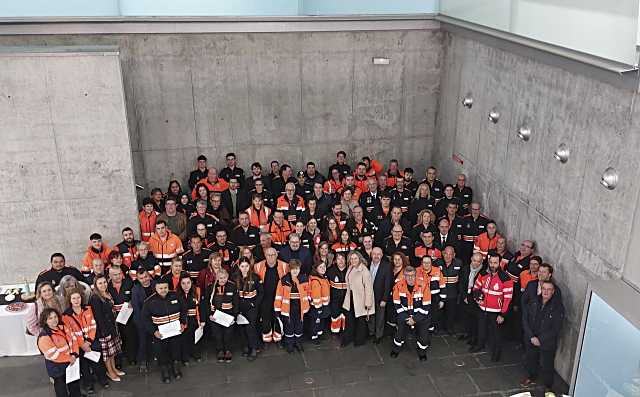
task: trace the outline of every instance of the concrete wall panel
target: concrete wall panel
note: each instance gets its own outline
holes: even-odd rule
[[[101,232],[107,241],[114,243],[120,238],[119,231],[123,225],[136,226],[136,212],[131,151],[127,129],[122,79],[118,54],[84,52],[60,54],[54,51],[50,53],[6,53],[0,56],[0,84],[3,88],[0,115],[10,123],[0,125],[0,134],[8,144],[0,146],[0,176],[12,190],[3,192],[0,202],[0,214],[7,223],[0,235],[0,283],[15,282],[33,278],[48,263],[50,254],[59,250],[67,255],[69,263],[78,264],[88,244],[88,236],[94,232]]]
[[[585,77],[455,35],[445,38],[441,104],[435,141],[443,143],[435,157],[441,160],[442,174],[451,177],[462,169],[470,173],[470,183],[486,212],[497,220],[500,231],[508,237],[510,248],[517,250],[522,239],[536,239],[542,258],[557,267],[555,276],[562,289],[567,315],[567,322],[555,366],[565,379],[569,379],[585,291],[589,281],[598,278],[619,278],[625,266],[624,260],[630,241],[631,219],[638,197],[638,186],[632,182],[638,175],[638,134],[633,131],[636,115],[633,108],[634,94]],[[614,166],[629,182],[612,191],[605,190],[599,183],[601,174],[607,166]],[[572,151],[568,163],[562,165],[552,157],[559,143],[566,143]],[[531,140],[525,143],[516,137],[517,128],[525,122],[534,130]],[[451,160],[447,152],[452,139],[466,162],[462,165]],[[495,126],[485,120],[489,109],[497,105],[502,116]],[[467,91],[472,91],[475,104],[470,111],[458,104]],[[477,145],[479,154],[473,156],[473,148]]]

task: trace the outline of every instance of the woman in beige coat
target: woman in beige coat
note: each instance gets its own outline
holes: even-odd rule
[[[368,334],[367,321],[370,315],[375,315],[374,295],[371,277],[364,259],[360,253],[356,251],[352,251],[348,254],[347,259],[349,266],[345,279],[347,286],[347,291],[343,305],[343,309],[347,312],[346,321],[346,327],[343,335],[342,346],[346,346],[353,341],[356,347],[365,343]]]

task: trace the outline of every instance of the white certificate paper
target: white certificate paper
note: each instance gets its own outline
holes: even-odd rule
[[[116,318],[116,322],[122,324],[126,325],[129,319],[133,312],[133,308],[130,306],[129,302],[125,302],[122,306]]]
[[[67,366],[66,371],[66,382],[67,384],[71,383],[80,379],[80,359],[76,359],[74,363]]]
[[[242,314],[238,314],[237,319],[237,324],[240,325],[248,325],[250,324],[248,320]]]
[[[195,336],[194,344],[197,344],[203,336],[204,328],[203,324],[196,329],[194,334]]]
[[[180,322],[177,320],[164,324],[158,326],[158,331],[160,332],[162,340],[175,336],[180,335],[181,331]]]
[[[216,310],[213,314],[213,321],[225,327],[228,327],[232,325],[235,321],[234,317],[220,310]]]
[[[101,356],[101,352],[91,351],[84,353],[84,357],[94,362],[98,363]]]

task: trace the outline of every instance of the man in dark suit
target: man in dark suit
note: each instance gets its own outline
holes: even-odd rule
[[[388,302],[393,284],[393,278],[391,266],[389,262],[383,259],[384,257],[382,249],[378,247],[374,247],[371,254],[371,261],[369,265],[369,269],[372,279],[374,294],[375,310],[375,316],[369,319],[368,324],[369,334],[375,336],[374,343],[379,344],[384,334],[386,305],[392,303]]]
[[[455,249],[457,249],[457,238],[454,234],[450,229],[450,221],[446,218],[441,218],[438,223],[438,228],[439,232],[435,235],[434,243],[435,247],[439,249],[442,253],[446,246],[451,246]]]
[[[223,205],[227,210],[231,216],[234,221],[237,219],[240,212],[249,206],[245,207],[245,195],[240,188],[239,180],[235,177],[231,177],[229,181],[229,189],[221,192],[221,196]]]

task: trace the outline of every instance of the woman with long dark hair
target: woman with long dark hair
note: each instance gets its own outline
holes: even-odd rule
[[[171,180],[169,183],[166,195],[166,197],[168,197],[172,196],[178,198],[180,197],[182,193],[182,189],[180,183],[176,180]]]
[[[38,337],[37,344],[40,351],[44,356],[45,360],[45,364],[49,377],[53,379],[56,397],[80,397],[81,395],[79,380],[66,384],[66,370],[69,365],[73,365],[79,357],[79,347],[77,339],[70,328],[64,325],[60,313],[57,309],[48,307],[40,313],[39,324],[42,330]]]
[[[186,367],[191,357],[198,362],[201,360],[201,356],[200,349],[195,342],[195,330],[204,323],[204,319],[201,319],[199,307],[200,297],[200,292],[197,286],[195,286],[188,272],[181,272],[176,292],[178,300],[183,308],[187,311],[187,326],[180,337],[182,338],[181,360]]]
[[[97,327],[97,336],[101,346],[102,359],[105,363],[107,376],[110,380],[119,382],[121,376],[126,374],[115,367],[115,359],[117,355],[121,353],[121,342],[115,320],[114,307],[114,302],[112,297],[108,290],[108,282],[106,276],[101,275],[94,278],[93,293],[89,302],[94,315]]]
[[[239,300],[239,313],[248,320],[248,324],[239,325],[241,329],[244,343],[243,354],[250,361],[256,360],[259,341],[258,336],[258,326],[259,308],[264,295],[263,287],[259,277],[254,272],[254,268],[249,259],[242,257],[238,265],[239,271],[236,276],[236,285],[238,290]]]

